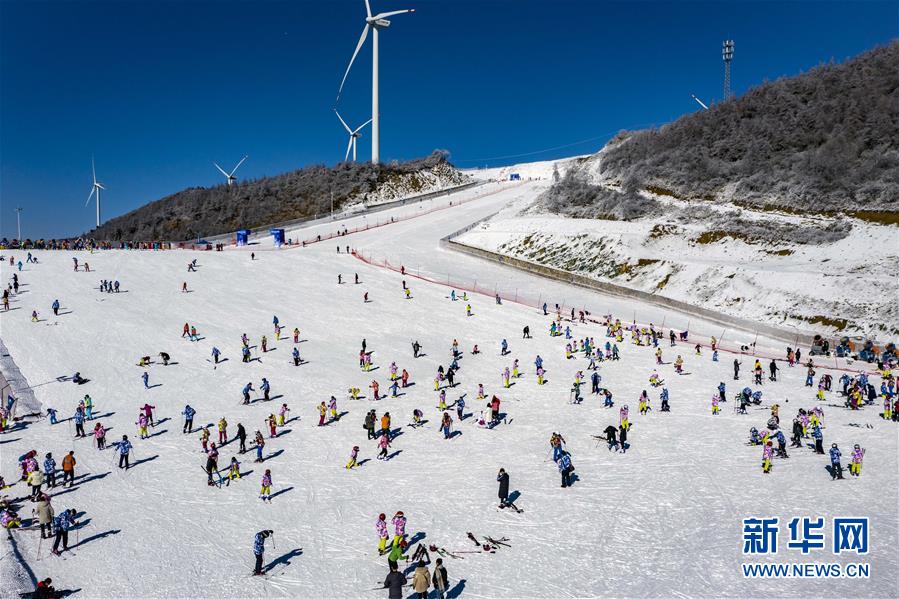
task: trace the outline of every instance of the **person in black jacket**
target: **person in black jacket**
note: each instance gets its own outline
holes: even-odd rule
[[[623,453],[626,451],[627,447],[626,441],[627,437],[627,429],[623,426],[619,426],[619,443],[621,447],[621,452]]]
[[[776,382],[777,380],[777,373],[779,369],[775,361],[773,359],[769,365],[770,376],[769,377],[770,380]]]
[[[245,446],[247,436],[246,431],[241,422],[237,424],[237,432],[236,436],[239,441],[239,453],[244,454],[246,451],[246,444]]]
[[[500,500],[499,508],[503,508],[507,506],[509,491],[509,476],[503,468],[500,468],[497,478],[499,485],[498,496]]]
[[[798,418],[794,418],[792,428],[792,432],[791,447],[801,447],[802,445],[800,440],[803,435],[803,428],[801,423]]]
[[[389,592],[388,599],[403,599],[403,594],[402,588],[407,582],[406,577],[398,571],[398,567],[396,563],[390,563],[390,571],[384,582],[384,588],[388,588]]]
[[[437,595],[438,599],[444,599],[448,584],[447,572],[445,567],[443,566],[443,562],[441,558],[438,558],[432,575],[432,584]]]
[[[604,429],[604,431],[608,445],[609,452],[610,450],[618,448],[618,442],[616,436],[618,430],[615,426],[611,424]]]

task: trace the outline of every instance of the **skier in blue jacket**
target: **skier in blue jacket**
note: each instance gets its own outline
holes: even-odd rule
[[[120,455],[119,458],[119,468],[123,468],[127,470],[129,467],[129,457],[132,445],[128,439],[127,435],[123,435],[122,441],[119,442],[117,449]]]
[[[43,465],[43,469],[48,487],[55,488],[56,463],[52,456],[52,453],[47,453]]]
[[[263,530],[256,533],[254,540],[253,550],[255,558],[255,565],[253,575],[263,575],[262,567],[264,552],[264,540],[273,534],[273,530]]]
[[[832,466],[831,470],[832,480],[843,479],[842,468],[840,461],[841,457],[841,453],[836,443],[833,443],[829,453],[830,453],[831,465]]]
[[[182,433],[191,433],[192,431],[193,418],[196,412],[189,404],[186,404],[182,414],[184,416],[185,420]]]
[[[68,531],[76,524],[75,520],[76,510],[73,508],[64,511],[55,517],[53,522],[56,533],[55,539],[52,551],[53,555],[60,555],[59,547],[61,542],[64,551],[68,549]]]
[[[246,386],[242,389],[243,399],[243,404],[250,404],[250,391],[253,391],[254,389],[251,382],[248,382]]]
[[[565,488],[571,486],[571,473],[574,469],[571,462],[569,452],[563,451],[558,463],[558,467],[561,474],[561,487]]]

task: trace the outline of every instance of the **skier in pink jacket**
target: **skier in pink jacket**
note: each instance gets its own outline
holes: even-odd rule
[[[767,441],[763,448],[763,462],[762,464],[764,473],[769,473],[771,469],[771,461],[773,454],[773,445],[771,441]]]
[[[395,535],[392,543],[394,547],[404,542],[405,533],[406,519],[402,511],[398,511],[392,519],[392,523],[395,528]]]
[[[379,553],[383,555],[386,551],[386,545],[389,535],[387,527],[386,516],[385,514],[381,513],[376,522],[376,528],[379,538]]]
[[[863,458],[866,451],[857,444],[855,444],[851,455],[850,472],[851,476],[860,476]]]

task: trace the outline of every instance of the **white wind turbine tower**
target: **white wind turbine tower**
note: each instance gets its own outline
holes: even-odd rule
[[[97,181],[94,160],[92,156],[92,166],[93,182],[92,189],[85,205],[85,207],[89,204],[95,193],[96,195],[96,226],[99,227],[101,223],[100,190],[107,190],[102,184]]]
[[[347,160],[351,150],[353,157],[353,161],[356,162],[357,150],[357,139],[362,135],[358,132],[373,121],[370,119],[354,130],[350,128],[340,115],[338,111],[334,109],[335,113],[343,126],[346,130],[350,137],[345,157],[345,161]]]
[[[338,101],[350,69],[366,39],[371,28],[373,37],[372,46],[373,53],[372,74],[372,153],[371,160],[373,164],[377,164],[379,160],[380,125],[379,120],[379,69],[378,64],[379,30],[390,26],[390,22],[385,18],[396,15],[415,12],[415,9],[409,9],[380,13],[373,16],[370,7],[369,0],[365,0],[367,16],[365,26],[356,48],[353,54],[340,86],[337,97]]]
[[[227,172],[220,167],[217,163],[213,162],[214,166],[226,177],[228,186],[231,186],[238,179],[233,175],[241,165],[248,157],[248,155],[242,158],[232,170],[230,173]]]

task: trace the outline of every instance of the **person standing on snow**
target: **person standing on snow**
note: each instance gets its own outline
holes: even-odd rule
[[[561,487],[566,488],[571,486],[571,472],[575,471],[571,462],[570,455],[567,451],[563,451],[558,463],[558,467],[561,475]]]
[[[379,546],[378,550],[380,555],[386,554],[386,544],[389,537],[386,520],[386,515],[381,512],[376,523],[376,529],[379,539]]]
[[[117,449],[120,455],[119,458],[119,468],[124,468],[126,471],[129,467],[129,458],[132,445],[128,439],[127,435],[123,435],[122,441],[119,441]]]
[[[497,482],[499,483],[498,496],[500,500],[499,506],[501,509],[506,507],[508,503],[509,487],[509,476],[503,468],[500,468],[497,477]]]
[[[192,433],[193,418],[196,412],[189,404],[186,404],[182,414],[184,416],[185,420],[183,428],[183,433]]]
[[[145,403],[141,409],[146,417],[150,425],[151,426],[155,427],[155,424],[153,415],[153,411],[155,408],[155,406]]]
[[[254,547],[253,547],[255,559],[255,565],[253,575],[262,575],[263,573],[262,567],[264,552],[264,543],[267,538],[273,534],[273,530],[262,530],[264,531],[257,532],[254,539]]]
[[[246,451],[246,431],[241,422],[237,424],[237,432],[236,437],[239,442],[239,453],[244,454]]]
[[[437,595],[437,599],[445,599],[445,595],[448,585],[448,578],[446,568],[444,567],[442,558],[436,558],[435,567],[432,577],[432,582],[434,590]]]
[[[403,599],[403,592],[402,588],[407,584],[407,580],[405,576],[398,571],[398,566],[396,562],[390,562],[390,571],[384,582],[384,588],[387,588],[389,592],[388,599]]]
[[[855,444],[851,455],[850,474],[857,477],[860,476],[863,458],[865,453],[865,449],[860,447],[859,444]]]
[[[833,443],[830,450],[831,470],[832,480],[843,479],[842,471],[842,467],[840,462],[841,458],[841,452],[836,443]]]
[[[413,590],[417,593],[418,599],[427,599],[428,591],[430,584],[430,574],[423,560],[419,560],[415,571],[413,575],[413,580],[412,582]]]
[[[76,510],[73,508],[64,511],[59,515],[54,518],[54,527],[56,531],[56,535],[52,551],[53,554],[58,556],[62,553],[58,550],[61,543],[64,551],[68,550],[68,531],[78,523],[75,520]]]

